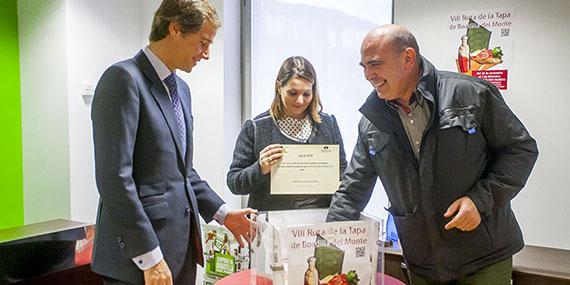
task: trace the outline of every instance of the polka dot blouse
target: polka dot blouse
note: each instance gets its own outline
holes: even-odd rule
[[[290,117],[285,117],[282,119],[276,121],[282,133],[295,140],[301,141],[305,143],[310,136],[312,131],[312,121],[308,115],[302,119],[298,119]]]

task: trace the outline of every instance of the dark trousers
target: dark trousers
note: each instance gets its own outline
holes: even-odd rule
[[[446,282],[438,282],[416,275],[410,272],[411,285],[491,285],[489,284],[498,285],[511,285],[512,265],[512,257],[511,257],[482,269],[474,273],[461,278],[460,279]]]
[[[133,285],[135,284],[128,283],[114,279],[109,278],[107,277],[103,277],[104,281],[104,285]]]

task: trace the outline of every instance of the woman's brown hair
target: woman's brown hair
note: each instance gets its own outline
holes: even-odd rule
[[[291,79],[296,78],[304,79],[312,84],[312,91],[313,97],[311,102],[307,108],[307,111],[315,123],[320,123],[321,121],[319,113],[322,109],[322,106],[318,92],[316,73],[313,66],[306,58],[299,56],[293,56],[288,58],[282,63],[277,76],[275,84],[275,96],[270,108],[270,113],[273,118],[277,120],[285,117],[285,107],[283,102],[279,93],[279,89],[287,84]]]

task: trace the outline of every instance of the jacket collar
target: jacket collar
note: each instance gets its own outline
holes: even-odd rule
[[[164,62],[150,49],[148,45],[143,48],[143,52],[152,66],[154,70],[157,74],[160,80],[163,81],[169,76],[173,73],[175,73],[175,71],[170,71]]]
[[[368,120],[380,130],[386,131],[391,128],[380,122],[388,117],[392,117],[397,118],[396,110],[393,107],[392,103],[379,98],[376,90],[374,90],[368,97],[366,101],[359,110]],[[420,78],[416,89],[418,96],[423,96],[423,98],[429,101],[434,107],[436,96],[435,96],[437,88],[436,69],[429,61],[422,56],[422,62],[420,68]],[[433,115],[433,107],[431,112]]]
[[[409,143],[405,129],[397,112],[387,101],[379,98],[376,89],[368,97],[366,101],[359,110],[365,118],[381,132],[395,135],[399,145],[402,145],[411,161],[417,168],[417,160],[413,154],[413,151]],[[423,57],[422,58],[420,77],[416,90],[416,92],[430,102],[431,106],[430,119],[431,124],[428,124],[427,128],[430,128],[437,116],[434,113],[436,103],[436,88],[437,84],[436,75],[436,71],[433,65]]]
[[[426,99],[432,103],[435,103],[436,97],[437,83],[436,70],[434,66],[427,59],[422,56],[421,70],[420,74],[420,78],[417,87],[417,89],[422,96]]]

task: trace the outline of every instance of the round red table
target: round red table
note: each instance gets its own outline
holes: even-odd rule
[[[250,270],[246,270],[231,275],[224,278],[215,283],[215,285],[250,285],[251,274]],[[405,283],[391,276],[384,274],[384,285],[405,285]],[[272,285],[272,281],[268,279],[258,276],[256,276],[256,281],[257,285]],[[376,281],[377,285],[381,285],[381,273],[377,273]]]

